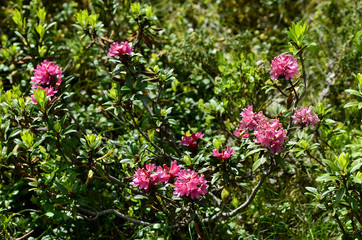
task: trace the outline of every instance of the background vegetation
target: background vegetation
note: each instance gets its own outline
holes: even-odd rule
[[[32,239],[318,239],[361,239],[362,188],[362,78],[361,71],[362,41],[362,2],[357,0],[292,1],[286,0],[252,1],[142,1],[138,4],[128,1],[106,0],[58,1],[1,1],[0,113],[0,237],[6,239],[15,239],[25,235]],[[285,151],[281,155],[284,161],[274,164],[275,157],[270,156],[267,163],[256,169],[255,164],[262,156],[255,144],[237,138],[232,134],[240,120],[240,112],[250,104],[270,118],[279,117],[286,129],[291,112],[286,101],[270,80],[270,60],[282,53],[293,51],[287,31],[292,22],[305,22],[310,26],[304,42],[311,45],[303,51],[305,72],[308,78],[306,93],[298,107],[312,106],[322,121],[315,126],[302,129],[292,128]],[[133,187],[131,183],[135,171],[149,163],[168,164],[175,159],[185,168],[204,173],[210,193],[196,201],[174,198],[168,186],[149,193]],[[64,78],[56,100],[43,108],[30,102],[33,70],[45,59],[57,63],[63,71]],[[120,42],[127,40],[133,43],[135,55],[128,64],[106,56],[112,41]],[[250,204],[235,216],[219,218],[215,221],[203,221],[222,211],[229,212],[241,205],[250,195],[253,189],[269,168],[273,169]],[[180,145],[181,138],[188,131],[205,133],[196,153]],[[230,146],[236,151],[225,169],[211,154],[213,148]],[[128,221],[124,216],[147,222],[151,225]],[[115,209],[121,216],[114,212],[104,213],[108,209]]]

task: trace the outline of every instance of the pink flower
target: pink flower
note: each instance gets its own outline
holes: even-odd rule
[[[229,159],[231,155],[235,154],[235,153],[232,148],[231,150],[228,146],[224,151],[224,148],[220,154],[216,148],[215,148],[212,153],[213,155],[217,157],[221,160]]]
[[[234,135],[238,136],[242,135],[242,138],[249,138],[250,134],[246,131],[253,131],[255,137],[254,141],[265,147],[269,147],[272,154],[279,152],[283,149],[284,140],[287,139],[286,132],[282,127],[283,126],[279,123],[279,119],[271,120],[267,119],[262,112],[256,113],[253,112],[253,106],[248,106],[248,108],[243,109],[242,114],[241,112],[242,119],[240,123],[234,132]],[[215,148],[213,155],[219,154]]]
[[[314,113],[311,106],[309,107],[303,108],[299,110],[295,108],[294,107],[295,114],[291,117],[295,120],[293,122],[294,124],[298,124],[302,127],[305,127],[311,125],[311,123],[314,127],[316,124],[316,123],[320,121],[317,114]]]
[[[249,138],[250,136],[250,134],[246,133],[247,134],[243,134],[242,137],[243,138]]]
[[[244,132],[248,131],[252,131],[257,130],[258,125],[262,122],[266,121],[265,117],[262,112],[256,113],[253,112],[253,108],[252,104],[251,107],[249,104],[248,108],[244,108],[241,114],[242,119],[240,123],[234,132],[235,137],[236,136],[240,136],[241,134],[243,138],[248,138],[250,135]]]
[[[38,84],[49,85],[58,87],[61,84],[63,75],[62,76],[62,71],[58,65],[51,61],[49,62],[45,60],[39,65],[38,64],[36,68],[34,71],[34,76],[30,78],[34,83]]]
[[[127,41],[119,43],[114,41],[110,47],[108,55],[110,57],[118,56],[122,57],[122,55],[131,55],[132,53],[133,47],[131,47]]]
[[[197,145],[197,144],[192,137],[184,136],[183,135],[181,142],[182,145],[191,147],[192,148],[196,147]]]
[[[34,71],[34,75],[31,79],[33,83],[32,89],[36,89],[40,88],[44,90],[47,96],[48,96],[49,102],[52,101],[52,97],[58,92],[58,88],[61,84],[63,75],[62,76],[62,71],[58,65],[53,62],[44,60],[39,66],[38,64],[36,68]],[[35,99],[34,95],[31,96],[33,104],[37,104],[37,101]]]
[[[156,164],[151,164],[151,163],[146,165],[146,169],[142,168],[143,169],[139,168],[135,173],[133,179],[133,185],[137,187],[138,185],[139,189],[146,189],[144,190],[149,191],[154,186],[160,183],[168,182],[169,178],[168,174],[163,171],[162,167],[158,166],[156,170],[154,173],[155,165]]]
[[[271,63],[272,71],[269,73],[272,75],[271,80],[276,80],[280,77],[285,77],[286,80],[289,80],[295,77],[295,75],[299,73],[298,69],[300,68],[300,67],[297,62],[297,58],[293,58],[291,55],[287,54],[281,54],[280,56],[276,57],[272,61],[272,65]]]
[[[236,128],[236,131],[235,129],[233,133],[235,136],[239,136],[242,135],[244,131],[238,128]]]
[[[254,134],[255,138],[254,141],[265,147],[270,147],[270,151],[272,154],[281,152],[283,148],[284,140],[286,140],[287,139],[286,132],[283,128],[282,130],[282,126],[279,122],[279,119],[276,119],[272,120],[263,122],[258,126],[258,130]]]
[[[169,169],[166,164],[163,165],[164,171],[164,172],[168,174],[169,178],[170,179],[174,179],[178,174],[180,170],[180,166],[177,165],[177,161],[175,160],[176,161],[171,161],[171,168]]]
[[[198,133],[192,133],[190,137],[185,135],[182,137],[181,144],[185,146],[189,146],[191,149],[195,149],[197,147],[197,143],[196,141],[204,136],[205,135],[201,132],[196,132]]]
[[[157,169],[156,174],[158,178],[158,182],[156,183],[167,183],[169,181],[170,177],[170,176],[167,172],[163,170],[161,166],[158,166]]]
[[[242,118],[242,120],[240,123],[239,127],[243,130],[248,130],[252,131],[256,130],[259,123],[260,122],[265,119],[265,117],[262,112],[256,113],[253,112],[253,106],[248,106],[248,108],[243,109],[242,113],[240,114]]]
[[[201,132],[196,132],[198,133],[192,133],[191,137],[196,141],[204,136],[205,135]]]
[[[174,195],[181,197],[182,196],[186,196],[184,195],[191,197],[191,199],[198,199],[199,195],[203,195],[207,193],[207,188],[206,181],[204,178],[204,174],[199,177],[196,172],[189,169],[184,169],[179,171],[178,177],[174,185],[175,186]]]

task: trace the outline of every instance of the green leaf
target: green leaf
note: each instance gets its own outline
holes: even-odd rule
[[[315,195],[319,194],[318,193],[317,189],[312,187],[306,187],[307,190]]]
[[[149,198],[143,195],[135,195],[133,198],[137,200],[146,199],[147,199]]]
[[[338,204],[342,199],[345,193],[346,189],[342,187],[342,188],[339,189],[336,195],[336,198],[335,199]]]
[[[84,29],[87,26],[89,18],[89,15],[87,10],[83,10],[75,14],[75,16],[77,20],[77,21]]]
[[[21,133],[21,138],[22,140],[25,144],[27,148],[29,148],[33,146],[34,140],[34,134],[30,131],[25,131]]]
[[[168,119],[167,122],[171,125],[176,125],[174,126],[178,125],[177,121],[173,119]]]
[[[362,184],[362,180],[359,178],[355,176],[352,176],[352,181],[358,184]]]
[[[349,153],[341,153],[339,157],[338,156],[337,161],[342,171],[346,171],[347,167],[349,164]]]
[[[45,7],[41,8],[40,7],[37,11],[37,15],[39,19],[39,20],[41,23],[45,23],[45,19],[46,15]]]
[[[50,212],[45,213],[46,216],[50,218],[52,218],[54,215],[54,213]]]
[[[351,206],[353,210],[353,211],[358,212],[359,208],[358,202],[352,197],[348,197],[348,201],[349,201]]]
[[[221,193],[221,199],[225,202],[230,194],[228,190],[224,187]]]
[[[136,15],[140,15],[141,13],[141,7],[139,2],[136,2],[131,4],[131,9],[132,13],[134,13]]]
[[[335,176],[331,176],[328,172],[327,174],[325,174],[317,178],[316,181],[322,181],[326,182],[331,181],[339,181],[339,178]]]
[[[280,166],[282,166],[282,167],[285,171],[285,165],[286,167],[284,159],[278,155],[277,156],[276,154],[275,159]]]
[[[95,14],[93,13],[89,16],[89,20],[88,18],[90,24],[92,28],[95,28],[96,24],[98,20],[99,14]]]
[[[47,104],[47,96],[44,90],[39,87],[35,92],[34,90],[34,97],[37,103],[41,106],[42,110],[45,110],[45,108]]]
[[[350,172],[352,173],[356,171],[357,170],[359,170],[362,165],[362,160],[355,160],[351,165],[351,167]]]
[[[161,228],[161,224],[157,223],[153,225],[153,229],[160,229]]]
[[[127,93],[131,92],[132,89],[131,88],[127,86],[123,86],[121,89],[122,94],[123,93]]]
[[[40,37],[40,42],[43,38],[45,33],[45,27],[41,24],[40,24],[35,27],[35,28],[38,33]]]
[[[14,31],[14,34],[18,36],[23,42],[25,44],[27,42],[23,35],[19,32],[18,31]]]
[[[352,107],[360,105],[359,104],[359,102],[350,102],[346,104],[345,104],[344,108]]]
[[[57,24],[57,22],[54,22],[50,23],[50,24],[46,26],[45,30],[47,31],[53,26]]]
[[[129,164],[135,161],[132,159],[124,159],[120,161],[121,164],[125,163]]]
[[[38,46],[38,52],[40,57],[44,57],[45,53],[46,55],[47,50],[47,46],[43,45],[44,46]]]
[[[222,143],[221,139],[216,139],[216,137],[213,141],[213,145],[215,149],[216,148],[218,151],[222,145]]]
[[[339,171],[341,170],[333,161],[325,159],[323,159],[323,163],[324,162],[334,171]]]
[[[15,144],[16,144],[25,149],[27,148],[27,147],[24,142],[18,139],[14,139]]]
[[[259,149],[255,149],[249,152],[245,155],[245,158],[256,153],[267,149],[265,148],[257,148]]]
[[[191,159],[192,158],[188,155],[185,155],[183,159],[184,159],[185,164],[189,166],[192,164]]]
[[[12,131],[8,138],[11,138],[19,134],[22,130],[21,129],[17,129],[13,131]]]
[[[70,129],[66,131],[65,130],[64,135],[69,135],[69,134],[74,132],[78,132],[78,131],[74,129]]]
[[[252,171],[254,171],[258,169],[260,165],[265,163],[266,162],[266,158],[264,157],[262,157],[255,161],[252,167]]]
[[[68,194],[68,190],[57,180],[55,182],[54,180],[54,185],[62,194],[66,195]]]
[[[23,27],[23,24],[22,13],[17,9],[16,8],[13,14],[13,18],[12,16],[13,21],[17,24],[20,29],[24,28]]]
[[[355,90],[351,89],[349,89],[345,90],[345,91],[353,95],[357,96],[362,97],[362,94],[359,92]]]
[[[216,172],[213,177],[211,181],[211,185],[213,185],[221,176],[220,172]]]
[[[33,187],[37,187],[38,186],[37,182],[29,182],[28,185]]]

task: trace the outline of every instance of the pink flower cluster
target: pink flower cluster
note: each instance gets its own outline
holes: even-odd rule
[[[293,58],[291,55],[287,54],[281,54],[280,56],[276,57],[272,61],[272,65],[271,63],[272,71],[269,73],[272,75],[271,79],[273,80],[277,80],[280,76],[286,78],[284,79],[289,80],[295,77],[295,75],[299,73],[298,69],[300,68],[300,67],[297,62],[297,58]]]
[[[254,141],[265,147],[269,147],[272,154],[280,152],[283,148],[284,141],[287,139],[286,132],[282,127],[283,126],[279,123],[279,119],[270,120],[266,118],[262,112],[256,113],[253,112],[253,106],[248,106],[248,108],[243,109],[242,114],[241,112],[242,119],[236,130],[234,131],[234,135],[238,136],[242,135],[243,138],[247,138],[250,136],[249,132],[254,132],[255,137]]]
[[[239,136],[240,136],[241,133],[247,130],[252,131],[257,130],[257,128],[259,124],[259,122],[265,119],[265,117],[262,112],[256,113],[253,112],[253,106],[248,106],[248,108],[243,109],[242,113],[240,114],[242,118],[238,127],[234,132],[234,135]],[[245,137],[249,137],[248,133]]]
[[[135,172],[133,182],[134,186],[138,186],[140,189],[144,189],[148,192],[151,188],[159,183],[167,183],[169,178],[167,173],[159,166],[157,168],[155,172],[156,165],[151,163],[146,165],[146,169],[142,168],[141,170],[140,168]]]
[[[317,114],[314,113],[311,106],[310,107],[306,107],[299,110],[295,108],[294,107],[295,114],[291,117],[295,120],[293,122],[294,124],[298,124],[302,127],[305,127],[310,125],[312,124],[313,126],[317,125],[315,124],[320,121]]]
[[[232,155],[236,153],[231,148],[227,147],[225,150],[224,148],[220,154],[218,150],[218,149],[215,148],[212,153],[213,155],[217,157],[221,160],[225,160],[230,158],[231,154]]]
[[[133,47],[131,47],[127,41],[119,43],[114,41],[110,47],[108,55],[110,57],[118,56],[122,57],[122,55],[131,55],[132,53]]]
[[[40,88],[44,90],[49,99],[50,102],[52,97],[57,93],[59,85],[61,84],[63,75],[62,76],[62,71],[58,65],[51,61],[47,62],[49,61],[44,60],[39,66],[38,64],[36,68],[34,71],[34,75],[31,79],[33,83],[32,89],[36,89]],[[35,99],[33,94],[31,97],[34,104],[38,104],[37,103]]]
[[[182,196],[190,196],[192,200],[193,199],[198,199],[199,195],[203,195],[207,193],[207,189],[206,180],[204,179],[204,175],[199,176],[196,172],[189,169],[184,169],[179,171],[178,177],[175,183],[174,184],[175,186],[174,195],[181,197]]]
[[[273,119],[275,120],[271,120],[261,121],[257,131],[254,134],[255,137],[254,141],[265,147],[269,147],[272,154],[281,152],[284,147],[282,146],[287,138],[285,129],[282,129],[282,125],[279,123],[279,119]]]
[[[133,184],[135,187],[139,187],[139,189],[144,189],[149,192],[153,187],[160,183],[166,183],[175,179],[176,178],[174,185],[175,187],[174,191],[174,195],[181,196],[189,196],[193,199],[198,199],[199,195],[203,195],[207,193],[207,187],[206,182],[203,175],[199,177],[197,173],[188,169],[186,170],[180,170],[180,166],[177,165],[177,161],[171,161],[171,168],[169,168],[164,163],[163,168],[159,166],[156,168],[155,164],[147,164],[145,169],[140,167],[135,173],[133,179]]]
[[[191,136],[184,135],[182,138],[181,143],[181,144],[185,146],[189,146],[192,149],[196,149],[197,147],[197,140],[203,137],[205,135],[201,132],[196,132],[198,133],[192,133]]]

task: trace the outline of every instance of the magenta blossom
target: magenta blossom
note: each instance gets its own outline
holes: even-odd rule
[[[201,132],[196,132],[198,133],[192,133],[191,136],[184,135],[182,138],[181,143],[181,144],[185,146],[189,146],[191,149],[195,149],[197,146],[197,140],[203,137],[205,135]]]
[[[155,168],[155,164],[151,164],[151,163],[146,165],[146,169],[142,168],[143,169],[139,168],[135,173],[133,179],[133,185],[137,187],[139,187],[139,189],[144,189],[148,192],[154,186],[158,184],[159,183],[163,183],[168,182],[169,178],[169,176],[160,166],[154,171],[156,167]]]
[[[49,102],[52,101],[52,97],[58,92],[58,88],[61,84],[63,75],[62,76],[62,71],[58,65],[53,62],[44,60],[39,66],[38,64],[36,68],[34,71],[34,76],[30,79],[34,82],[33,83],[32,89],[36,89],[40,88],[44,90],[47,96],[48,96]],[[37,104],[37,101],[35,99],[34,95],[31,96],[33,104]]]
[[[280,56],[276,57],[272,61],[272,65],[271,63],[272,71],[269,73],[272,75],[271,80],[276,80],[280,77],[285,77],[286,80],[289,80],[295,77],[295,75],[299,73],[298,69],[300,68],[300,67],[297,62],[297,58],[293,58],[291,55],[287,54],[281,54]]]
[[[242,138],[249,138],[250,136],[249,132],[253,131],[255,137],[254,141],[265,147],[269,147],[272,154],[280,152],[283,148],[284,140],[287,139],[286,132],[282,127],[278,119],[272,120],[267,119],[262,112],[256,113],[253,112],[253,106],[248,106],[248,108],[243,109],[242,114],[241,112],[242,119],[238,127],[234,132],[234,135],[238,136],[242,135]],[[215,153],[219,154],[217,151]],[[212,153],[216,156],[214,152]]]
[[[122,57],[122,55],[131,55],[132,53],[133,47],[131,47],[127,41],[119,43],[114,41],[110,47],[108,55],[110,57],[118,56]]]
[[[213,155],[217,157],[221,160],[229,159],[231,155],[235,154],[235,152],[233,150],[228,147],[224,150],[224,148],[220,154],[218,151],[219,150],[215,148],[212,153]]]
[[[286,140],[287,139],[286,132],[283,128],[282,130],[282,126],[279,122],[279,119],[273,119],[275,120],[266,121],[262,123],[258,126],[258,130],[254,134],[255,138],[254,141],[265,147],[269,147],[272,154],[281,152],[283,148],[284,140]]]
[[[169,177],[169,179],[174,179],[178,174],[180,170],[180,166],[177,165],[177,161],[175,160],[176,161],[171,161],[171,168],[169,169],[166,164],[163,165],[164,171]],[[168,180],[167,181],[168,183]]]
[[[49,85],[57,87],[61,84],[63,75],[62,76],[62,71],[58,65],[51,61],[47,62],[49,61],[44,60],[39,66],[38,64],[36,68],[34,71],[34,75],[31,79],[34,83],[39,84],[45,85]]]
[[[294,107],[295,114],[291,117],[295,120],[293,122],[294,124],[298,124],[302,127],[305,127],[311,125],[315,126],[316,124],[316,123],[320,121],[317,114],[314,113],[311,106],[310,107],[306,107],[299,110],[295,108]]]
[[[249,138],[250,136],[250,134],[248,133],[244,134],[243,133],[242,138]]]
[[[204,174],[199,177],[196,172],[189,169],[182,169],[179,173],[176,181],[174,184],[175,188],[174,193],[174,195],[179,196],[177,197],[186,196],[184,195],[191,197],[191,199],[198,199],[200,194],[201,195],[205,195],[207,192],[207,188],[206,181],[204,178]]]
[[[265,117],[262,112],[256,113],[253,112],[253,106],[250,106],[249,104],[248,108],[244,108],[241,114],[240,114],[242,118],[238,127],[234,132],[234,135],[239,136],[245,132],[243,131],[248,131],[246,130],[252,131],[256,130],[260,122],[265,120]]]

